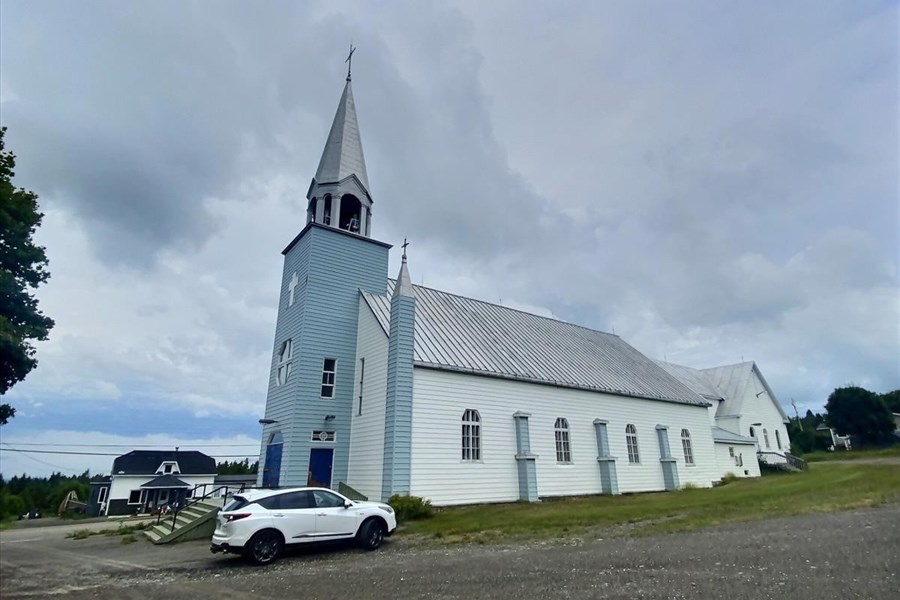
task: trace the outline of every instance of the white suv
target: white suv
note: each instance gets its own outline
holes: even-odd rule
[[[396,517],[389,504],[353,501],[329,489],[305,487],[284,489],[247,491],[235,496],[217,516],[217,526],[212,538],[211,551],[240,553],[253,564],[262,565],[275,561],[287,545],[355,538],[364,549],[373,550],[380,546],[385,536],[390,536],[396,528]]]

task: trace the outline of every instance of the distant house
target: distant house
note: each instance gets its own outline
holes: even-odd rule
[[[834,429],[828,426],[823,421],[816,429],[816,431],[824,431],[828,432],[831,438],[831,444],[829,448],[831,450],[839,449],[850,450],[851,448],[851,440],[849,435],[840,435],[836,433]]]
[[[165,505],[183,502],[193,497],[198,487],[202,490],[211,489],[216,477],[216,460],[198,451],[181,451],[135,450],[114,459],[111,475],[91,482],[91,492],[87,510],[90,514],[114,516],[147,512]]]

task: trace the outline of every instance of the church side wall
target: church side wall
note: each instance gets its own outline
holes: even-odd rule
[[[669,426],[670,451],[676,460],[680,484],[691,483],[698,486],[709,486],[720,477],[706,408],[632,398],[421,368],[415,368],[414,380],[412,466],[412,494],[429,498],[436,505],[515,501],[520,497],[515,458],[516,440],[512,414],[518,410],[529,414],[531,452],[537,456],[536,464],[538,495],[542,497],[601,493],[593,420],[608,420],[611,455],[617,457],[618,487],[622,493],[663,490],[664,484],[656,425]],[[461,420],[465,409],[478,410],[481,417],[482,461],[468,462],[461,460]],[[556,460],[554,425],[558,417],[567,418],[570,427],[571,463],[559,464]],[[637,427],[641,464],[629,464],[625,438],[625,426],[630,423]],[[681,440],[682,427],[690,430],[695,466],[685,466]]]
[[[767,392],[756,397],[753,391],[763,389],[762,383],[757,380],[748,386],[741,410],[740,427],[740,434],[749,437],[751,424],[762,422],[762,426],[754,427],[759,446],[759,450],[763,452],[787,452],[790,448],[788,434],[781,414],[775,405],[776,400],[772,399]],[[783,447],[779,450],[775,434],[776,429],[779,433]],[[763,433],[764,428],[768,430],[769,440],[769,446],[766,445]],[[753,377],[757,377],[754,372]]]
[[[347,483],[373,501],[381,497],[384,438],[388,338],[365,302],[361,300],[359,311],[357,357],[355,379],[349,467]],[[360,415],[360,358],[365,358],[365,372],[363,381],[362,410]]]
[[[756,447],[748,444],[732,444],[716,442],[715,449],[720,471],[720,477],[723,477],[730,473],[740,477],[760,477],[760,472],[759,464],[756,456]],[[735,455],[742,458],[743,465],[739,466],[735,464],[735,458],[730,455],[729,448],[733,448]]]

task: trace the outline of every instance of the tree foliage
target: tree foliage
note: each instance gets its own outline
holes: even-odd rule
[[[881,395],[881,399],[885,402],[891,412],[900,414],[900,389],[898,389]]]
[[[256,474],[258,471],[258,460],[253,463],[249,463],[249,459],[245,459],[241,462],[236,460],[232,462],[227,461],[221,462],[216,464],[216,473],[219,475],[245,475]]]
[[[16,189],[12,182],[15,164],[15,155],[5,150],[3,139],[6,131],[4,126],[0,131],[0,395],[4,394],[16,383],[22,380],[37,364],[32,340],[45,340],[54,322],[39,311],[37,300],[30,291],[48,279],[47,258],[43,247],[35,245],[32,238],[43,217],[38,210],[37,195],[22,188]],[[3,405],[1,425],[14,415],[14,410],[8,405]]]
[[[835,389],[830,395],[826,404],[826,423],[840,434],[858,436],[863,442],[876,443],[890,434],[894,429],[894,422],[890,411],[885,403],[879,395],[863,388],[854,386]]]
[[[62,500],[69,491],[75,491],[80,501],[86,501],[89,493],[90,473],[86,471],[80,475],[74,476],[67,476],[60,473],[54,473],[48,477],[40,478],[26,475],[14,476],[7,482],[0,475],[0,520],[14,518],[27,512],[38,512],[46,516],[55,514]]]

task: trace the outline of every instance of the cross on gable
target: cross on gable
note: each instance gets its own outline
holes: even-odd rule
[[[292,277],[288,286],[289,290],[289,307],[293,305],[294,302],[295,290],[299,282],[298,277],[296,271],[292,274]]]

